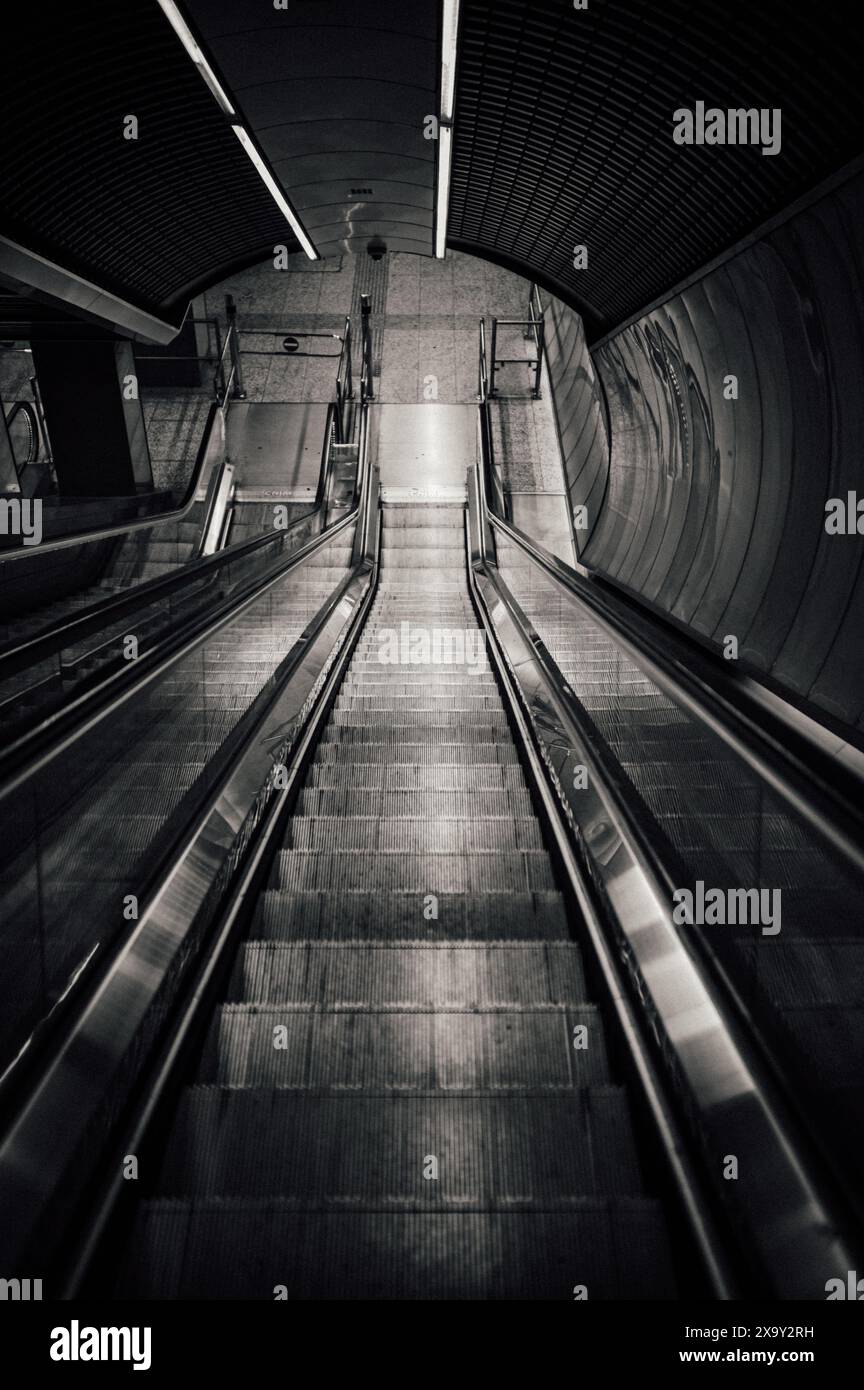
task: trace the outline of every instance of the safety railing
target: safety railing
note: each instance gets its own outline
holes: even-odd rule
[[[479,398],[478,427],[479,433],[478,458],[485,460],[483,475],[490,490],[490,505],[496,515],[509,518],[511,514],[509,497],[504,486],[503,475],[495,450],[493,422],[490,401],[490,382],[485,319],[480,318],[479,326],[478,394]]]
[[[545,318],[539,288],[536,284],[532,283],[529,290],[528,303],[528,315],[526,336],[533,339],[538,358],[542,358],[545,348],[545,331],[541,337],[540,328],[545,325]]]
[[[529,298],[529,315],[525,320],[492,318],[491,341],[487,356],[485,338],[485,320],[481,350],[481,399],[493,399],[498,397],[497,373],[499,368],[514,365],[529,368],[533,374],[532,397],[538,400],[541,396],[541,380],[545,346],[545,320],[536,290],[533,285]],[[501,329],[522,328],[525,339],[534,343],[534,355],[509,357],[498,354],[499,329]]]

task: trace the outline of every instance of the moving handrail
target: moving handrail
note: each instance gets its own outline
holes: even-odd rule
[[[673,922],[668,882],[597,747],[591,727],[539,637],[496,568],[493,534],[500,524],[489,514],[484,486],[476,470],[469,470],[469,535],[471,579],[493,648],[500,652],[555,795],[560,856],[570,867],[600,969],[636,1057],[636,1067],[678,1180],[696,1239],[710,1263],[716,1262],[699,1207],[698,1189],[669,1127],[669,1114],[678,1115],[704,1168],[703,1181],[717,1210],[724,1210],[763,1296],[822,1298],[826,1280],[857,1265],[842,1233],[849,1223],[846,1210],[806,1140],[742,1018]],[[733,1154],[753,1174],[759,1172],[758,1187],[723,1180],[723,1155]],[[593,908],[579,880],[579,863],[586,868],[596,896]],[[518,532],[513,542],[529,554]],[[587,780],[573,776],[579,768],[587,771]]]
[[[111,941],[76,984],[76,1003],[24,1048],[4,1081],[9,1120],[0,1138],[0,1258],[5,1269],[21,1268],[38,1243],[40,1267],[48,1265],[73,1226],[76,1205],[91,1198],[108,1147],[126,1142],[126,1118],[146,1088],[143,1080],[158,1058],[174,1008],[212,948],[224,896],[254,851],[258,829],[285,796],[280,774],[295,755],[337,663],[345,664],[373,596],[379,542],[377,473],[363,457],[359,506],[285,566],[299,565],[328,542],[334,530],[355,526],[352,568],[337,585],[238,725],[228,759],[220,766],[201,803],[160,864],[131,932]],[[247,609],[255,599],[246,597],[238,608]],[[270,575],[263,589],[279,582]]]

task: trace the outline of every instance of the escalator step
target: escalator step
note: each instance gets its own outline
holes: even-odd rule
[[[434,908],[437,916],[429,917],[430,906],[427,893],[394,893],[383,895],[365,892],[323,891],[286,893],[270,889],[260,897],[251,929],[253,937],[283,941],[295,939],[350,940],[354,938],[409,941],[533,939],[567,940],[568,928],[564,900],[558,892],[510,893],[491,896],[461,893],[437,893]]]
[[[519,763],[471,763],[466,760],[465,764],[453,762],[428,764],[382,761],[378,763],[317,760],[310,766],[305,788],[330,789],[426,792],[460,791],[483,794],[500,788],[525,789],[525,781]]]
[[[443,697],[459,697],[463,692],[487,698],[494,697],[500,709],[500,701],[493,675],[488,671],[463,671],[444,668],[416,675],[410,670],[389,668],[381,663],[378,670],[349,671],[341,688],[342,697],[383,698],[400,700],[407,695],[416,700],[425,694],[436,700]]]
[[[343,816],[295,816],[290,823],[283,853],[289,850],[323,854],[368,850],[382,853],[439,854],[482,852],[502,853],[525,850],[543,852],[543,843],[537,819],[532,816],[515,819],[509,816],[421,821],[372,816]]]
[[[467,892],[506,894],[514,890],[524,892],[555,890],[556,885],[546,851],[528,851],[457,853],[445,850],[437,854],[359,850],[320,852],[291,850],[280,852],[275,866],[276,878],[272,886],[285,890],[310,889],[321,890],[337,884],[345,891],[440,893]]]
[[[457,505],[437,505],[433,503],[419,505],[405,504],[387,505],[382,512],[382,523],[387,532],[395,528],[435,526],[460,527],[464,526],[465,508]]]
[[[496,764],[511,765],[521,770],[517,751],[511,739],[483,742],[478,738],[465,744],[454,738],[454,730],[444,730],[445,738],[421,740],[416,731],[413,738],[405,738],[400,731],[389,738],[386,730],[381,730],[379,740],[344,737],[346,732],[352,735],[362,731],[331,730],[326,727],[316,749],[315,760],[318,764],[358,765],[366,763],[386,765],[388,771],[396,763],[408,768],[426,766],[436,770],[442,767],[459,766],[472,769]],[[350,742],[350,753],[344,746]]]
[[[570,943],[525,945],[426,944],[409,947],[374,943],[348,945],[342,942],[290,944],[250,941],[243,944],[236,965],[228,1000],[262,1003],[306,1003],[329,1008],[455,1009],[536,1007],[587,1002],[579,949]]]
[[[586,1198],[573,1210],[557,1213],[468,1213],[457,1210],[414,1215],[398,1213],[306,1213],[275,1200],[258,1202],[212,1199],[146,1202],[128,1251],[128,1273],[120,1279],[121,1298],[263,1299],[332,1300],[364,1299],[573,1300],[575,1286],[584,1286],[590,1300],[672,1299],[676,1294],[662,1211],[654,1200]]]
[[[300,795],[296,812],[300,817],[367,816],[392,819],[433,821],[441,819],[469,819],[476,816],[478,798],[475,790],[382,790],[377,792],[343,785],[337,789],[325,790],[307,785]],[[498,787],[484,791],[482,802],[484,820],[499,817],[531,817],[532,807],[527,789],[521,784],[512,789]]]
[[[453,743],[474,745],[502,741],[512,746],[512,739],[504,712],[478,711],[475,719],[470,712],[442,711],[439,716],[418,710],[414,719],[411,711],[404,711],[397,724],[394,720],[366,721],[361,717],[335,711],[324,731],[322,742],[338,742],[342,744],[390,746],[406,743],[421,743],[428,747]]]
[[[217,1012],[203,1049],[198,1080],[223,1085],[330,1091],[379,1089],[383,1091],[566,1090],[609,1081],[601,1017],[592,1005],[502,1012],[316,1011],[242,1004],[222,1006]],[[587,1046],[578,1050],[571,1045],[574,1027],[587,1027]]]
[[[476,1208],[543,1209],[549,1202],[565,1204],[586,1196],[640,1196],[642,1191],[625,1092],[616,1087],[588,1087],[565,1096],[469,1096],[311,1097],[288,1091],[197,1086],[183,1093],[157,1187],[163,1196],[278,1197],[306,1206],[328,1205],[338,1210],[364,1203],[387,1209],[434,1209],[451,1202]],[[438,1160],[438,1179],[423,1179],[424,1159],[431,1154]]]
[[[460,712],[472,715],[486,711],[501,711],[500,698],[495,694],[486,694],[466,686],[461,692],[455,693],[427,689],[413,693],[399,694],[392,692],[382,693],[366,692],[350,689],[341,693],[335,704],[335,711],[340,714],[350,712],[360,717],[379,711],[385,711],[394,715],[397,723],[405,723],[403,716],[417,711],[436,716],[440,713],[450,714]]]
[[[431,521],[427,524],[388,527],[382,554],[387,556],[403,548],[409,548],[414,554],[443,549],[456,553],[459,561],[464,553],[464,533],[461,526],[436,526]],[[450,563],[454,563],[451,556]]]
[[[864,939],[827,935],[805,939],[801,937],[785,939],[773,938],[757,942],[742,940],[736,941],[736,950],[746,962],[744,978],[781,1007],[795,1005],[806,1007],[834,1006],[859,1010],[861,1003],[861,981],[864,976]]]

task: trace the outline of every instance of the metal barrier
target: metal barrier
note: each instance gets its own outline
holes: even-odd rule
[[[529,316],[524,320],[492,318],[491,350],[486,368],[486,397],[493,398],[499,393],[496,384],[496,372],[499,367],[509,365],[524,365],[532,369],[534,374],[532,397],[538,400],[541,396],[541,376],[545,345],[545,322],[536,285],[532,285],[529,295]],[[523,336],[528,340],[533,340],[535,348],[534,356],[525,357],[504,357],[497,355],[498,327],[521,327],[526,330]],[[485,342],[483,352],[485,358]]]

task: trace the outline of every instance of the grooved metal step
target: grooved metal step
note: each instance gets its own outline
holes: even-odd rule
[[[429,791],[415,789],[407,790],[373,791],[343,786],[329,789],[306,785],[298,801],[297,812],[299,816],[326,818],[340,815],[346,817],[366,816],[385,819],[432,821],[439,819],[469,819],[475,814],[476,792],[472,790],[457,791],[453,789]],[[483,805],[485,818],[531,817],[532,808],[527,790],[522,787],[511,789],[497,787],[486,791]]]
[[[263,1190],[300,1205],[329,1205],[337,1209],[363,1202],[391,1208],[436,1209],[449,1202],[475,1208],[542,1209],[551,1202],[565,1207],[587,1196],[640,1196],[641,1179],[629,1130],[626,1097],[618,1087],[587,1087],[565,1097],[463,1096],[309,1098],[287,1091],[192,1087],[183,1095],[158,1184],[165,1196],[255,1197]],[[429,1154],[437,1161],[438,1178],[423,1179]]]
[[[492,941],[511,939],[567,940],[569,935],[564,901],[558,891],[518,892],[482,896],[474,893],[435,893],[433,903],[426,892],[380,894],[332,890],[285,892],[271,888],[260,897],[251,930],[254,937],[283,941],[298,939],[343,940],[399,940],[407,947],[435,940]]]
[[[321,854],[367,851],[431,855],[482,852],[507,853],[519,850],[543,851],[543,843],[536,819],[532,816],[516,819],[506,816],[479,819],[453,818],[431,820],[427,822],[412,819],[346,815],[332,817],[302,815],[293,819],[285,841],[285,851]]]
[[[392,732],[369,730],[368,734],[379,733],[377,740],[344,736],[364,731],[324,729],[315,757],[318,764],[327,763],[429,765],[435,768],[445,765],[477,766],[497,763],[519,765],[518,755],[510,737],[497,740],[459,742],[452,730],[436,730],[436,737],[420,740],[420,730],[414,731],[414,739],[408,737],[401,731]]]
[[[442,893],[447,892],[508,893],[514,890],[524,892],[555,890],[557,886],[545,850],[461,853],[443,850],[431,856],[430,852],[410,853],[395,849],[389,852],[364,850],[338,852],[284,851],[278,857],[276,886],[284,889],[323,889],[335,884],[345,891]]]
[[[515,760],[509,763],[497,762],[450,762],[430,764],[406,761],[351,762],[346,760],[316,758],[310,767],[305,790],[379,791],[386,792],[461,792],[484,793],[500,789],[525,789],[525,783],[521,768]]]
[[[536,944],[415,944],[411,949],[378,942],[360,944],[305,942],[293,944],[248,940],[239,954],[228,1000],[262,1003],[306,1003],[326,1008],[423,1009],[517,1009],[587,1003],[579,949],[572,943]]]
[[[324,1092],[344,1090],[427,1091],[547,1089],[561,1091],[610,1081],[601,1018],[594,1006],[550,1007],[541,1010],[409,1011],[331,1011],[229,1003],[218,1009],[201,1060],[198,1081],[237,1086],[260,1086]],[[585,1028],[586,1047],[573,1048],[574,1028]]]
[[[662,1214],[658,1202],[636,1198],[585,1198],[576,1209],[539,1213],[472,1213],[460,1209],[426,1213],[298,1211],[294,1205],[277,1200],[205,1198],[145,1202],[118,1291],[123,1298],[150,1298],[338,1300],[574,1300],[574,1286],[585,1286],[589,1300],[651,1300],[675,1298],[675,1284]]]

